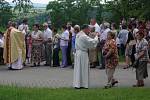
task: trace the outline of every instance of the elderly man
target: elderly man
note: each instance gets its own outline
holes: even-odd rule
[[[15,70],[19,70],[23,68],[23,65],[22,64],[25,60],[25,47],[24,36],[21,31],[20,31],[15,28],[15,24],[11,22],[9,22],[9,26],[4,36],[4,55],[3,53],[4,59],[4,63],[8,64],[9,68],[10,69]]]
[[[89,65],[88,50],[90,48],[96,47],[96,46],[98,42],[98,38],[97,33],[93,34],[95,35],[95,38],[93,39],[88,36],[88,35],[90,31],[90,29],[88,25],[83,25],[82,30],[82,31],[77,34],[76,39],[75,47],[76,47],[75,59],[74,70],[74,78],[73,87],[77,88],[75,89],[85,88],[89,88]]]
[[[47,23],[44,23],[43,26],[44,26],[44,30],[43,37],[45,49],[45,58],[46,62],[45,66],[51,66],[52,54],[52,33],[51,28],[50,30]]]
[[[92,20],[91,18],[90,25],[95,28],[95,32],[99,33],[100,35],[100,27],[96,21],[97,20],[93,18]]]

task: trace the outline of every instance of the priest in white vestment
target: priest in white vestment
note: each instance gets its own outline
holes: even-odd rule
[[[78,89],[83,88],[89,88],[89,65],[88,50],[89,49],[97,46],[98,40],[98,35],[97,33],[93,34],[95,35],[95,38],[93,39],[88,36],[88,35],[90,31],[90,29],[88,25],[83,25],[81,33],[80,31],[78,35],[77,33],[75,47],[76,51],[75,56],[74,73],[74,76],[73,87]]]

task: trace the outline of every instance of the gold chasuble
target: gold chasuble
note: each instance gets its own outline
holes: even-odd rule
[[[3,35],[5,36],[4,41],[4,53],[3,55],[4,59],[4,63],[8,63],[9,64],[13,63],[18,60],[19,54],[19,49],[21,50],[22,54],[21,56],[23,61],[25,61],[26,51],[25,46],[24,37],[23,33],[16,29],[17,28],[11,27],[8,29],[7,29],[6,33]]]

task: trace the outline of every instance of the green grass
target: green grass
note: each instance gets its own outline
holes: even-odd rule
[[[102,89],[94,89],[78,90],[66,88],[57,89],[39,88],[23,88],[13,87],[1,86],[0,89],[0,100],[150,100],[150,88],[120,88],[106,89],[108,90]]]

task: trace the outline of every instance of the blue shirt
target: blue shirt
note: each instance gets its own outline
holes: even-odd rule
[[[76,35],[72,36],[72,49],[75,49],[75,45]]]

